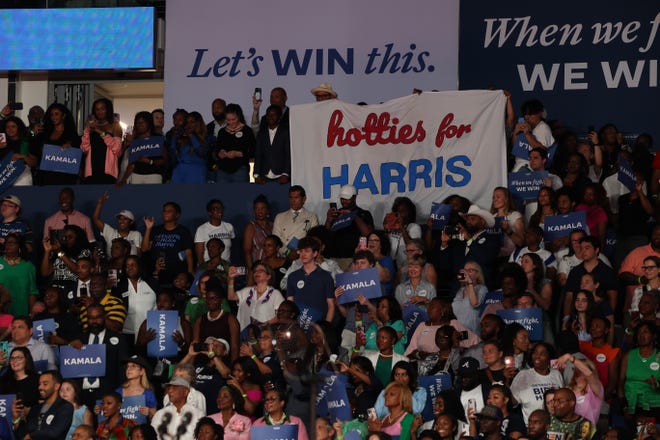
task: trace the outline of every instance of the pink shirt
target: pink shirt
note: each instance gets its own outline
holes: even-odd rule
[[[580,204],[575,207],[575,212],[582,211],[586,211],[586,218],[587,226],[589,227],[590,235],[597,237],[598,235],[598,225],[601,223],[607,223],[608,219],[607,215],[603,209],[599,206],[589,206],[584,204]]]
[[[587,387],[587,393],[584,395],[576,395],[575,413],[585,418],[595,424],[598,422],[604,393],[602,384],[599,384],[600,388],[600,397],[596,396],[590,386]]]
[[[54,214],[47,218],[44,224],[43,238],[46,238],[50,236],[50,230],[62,230],[67,225],[75,225],[81,227],[85,232],[89,242],[95,242],[94,233],[91,224],[90,218],[84,214],[74,209],[72,213],[67,216],[59,210]]]
[[[218,424],[224,428],[224,439],[229,440],[250,440],[250,433],[251,421],[248,417],[235,413],[229,420],[226,428],[224,425],[221,412],[208,416]]]
[[[109,134],[107,134],[102,138],[107,147],[106,157],[105,155],[104,173],[116,178],[118,175],[118,159],[121,153],[121,139],[118,137],[113,137]],[[81,148],[85,156],[85,165],[84,176],[87,177],[91,175],[91,146],[89,136],[89,129],[85,128],[82,138],[81,144]]]
[[[421,323],[416,329],[409,342],[408,347],[405,352],[405,356],[409,356],[414,350],[420,350],[424,352],[437,352],[438,348],[435,343],[435,336],[437,329],[441,327],[438,325],[428,325],[425,323]]]

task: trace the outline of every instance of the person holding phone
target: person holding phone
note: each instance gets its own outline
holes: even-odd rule
[[[276,310],[285,299],[279,290],[275,289],[273,285],[276,279],[273,269],[267,265],[262,263],[258,263],[253,266],[252,273],[252,277],[253,281],[252,286],[246,287],[238,291],[234,289],[234,278],[239,275],[238,267],[229,267],[227,295],[229,300],[238,302],[238,312],[237,317],[242,331],[251,323],[268,324],[272,324],[276,322]]]
[[[112,101],[106,98],[99,98],[92,105],[93,111],[87,121],[82,137],[81,148],[85,156],[84,178],[83,182],[87,184],[114,184],[117,179],[119,158],[122,152],[122,129],[119,123],[115,118]]]
[[[39,398],[38,388],[39,376],[35,368],[32,355],[27,347],[16,347],[9,353],[9,370],[0,379],[0,394],[15,394],[18,402],[29,411],[29,408],[36,404]]]

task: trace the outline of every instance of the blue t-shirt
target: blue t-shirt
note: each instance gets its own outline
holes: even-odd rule
[[[302,309],[301,305],[307,306],[321,313],[320,319],[324,319],[328,310],[327,299],[334,299],[334,282],[330,273],[317,266],[315,270],[308,274],[302,268],[291,273],[287,280],[287,297],[293,297],[298,306]]]
[[[396,275],[396,271],[394,263],[390,256],[385,256],[376,262],[384,268],[390,271],[391,277],[389,282],[381,282],[381,287],[383,292],[383,296],[392,296],[393,292],[394,284],[394,280]]]

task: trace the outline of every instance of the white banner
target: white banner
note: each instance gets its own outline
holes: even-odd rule
[[[265,113],[271,88],[278,86],[286,88],[290,105],[314,102],[310,90],[322,83],[331,83],[341,99],[350,102],[376,103],[411,93],[414,87],[425,90],[456,90],[458,82],[458,32],[459,0],[411,0],[404,2],[393,0],[335,0],[328,2],[301,0],[282,0],[275,2],[259,0],[224,1],[212,0],[168,0],[165,69],[165,97],[166,125],[176,108],[201,111],[208,123],[213,98],[221,98],[241,105],[248,121],[252,113],[252,95],[255,88],[260,86],[264,99],[260,114]]]
[[[303,186],[307,193],[307,208],[315,211],[324,219],[329,201],[337,201],[340,186],[352,183],[358,190],[358,205],[371,210],[378,228],[382,225],[383,213],[389,211],[396,196],[409,196],[418,206],[418,222],[424,222],[430,213],[432,202],[440,202],[449,195],[458,194],[485,208],[490,208],[493,187],[506,185],[506,146],[504,124],[506,98],[501,91],[464,91],[427,93],[406,96],[380,105],[358,106],[335,100],[291,107],[292,182]]]

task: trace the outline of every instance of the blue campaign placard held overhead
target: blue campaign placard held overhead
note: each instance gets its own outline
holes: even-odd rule
[[[337,287],[344,287],[344,292],[338,298],[338,302],[341,304],[357,301],[357,296],[361,294],[368,298],[374,298],[381,297],[382,295],[378,273],[378,269],[374,267],[351,272],[345,272],[336,275],[336,283]]]
[[[140,138],[132,140],[129,147],[129,163],[133,163],[142,157],[157,157],[161,155],[165,140],[163,136],[150,136],[152,137]]]
[[[617,178],[629,191],[634,192],[637,179],[631,165],[625,158],[623,155],[619,155],[618,161],[619,163],[618,175]]]
[[[435,230],[441,230],[448,224],[452,210],[451,205],[442,203],[433,202],[432,205],[430,216],[433,222],[432,229]]]
[[[59,172],[69,174],[78,174],[80,168],[82,156],[82,150],[78,148],[62,148],[61,146],[45,144],[43,149],[42,158],[40,164],[40,169],[43,171],[48,171]]]
[[[147,343],[147,353],[148,357],[159,358],[176,356],[178,353],[178,348],[177,343],[173,340],[172,336],[178,327],[178,312],[171,310],[152,310],[147,312],[147,329],[155,329],[156,337]]]
[[[64,345],[60,347],[60,372],[64,378],[104,377],[106,372],[106,348],[105,344],[93,344],[89,345],[85,345],[79,350],[69,346]],[[110,368],[117,368],[117,366],[110,366]]]

